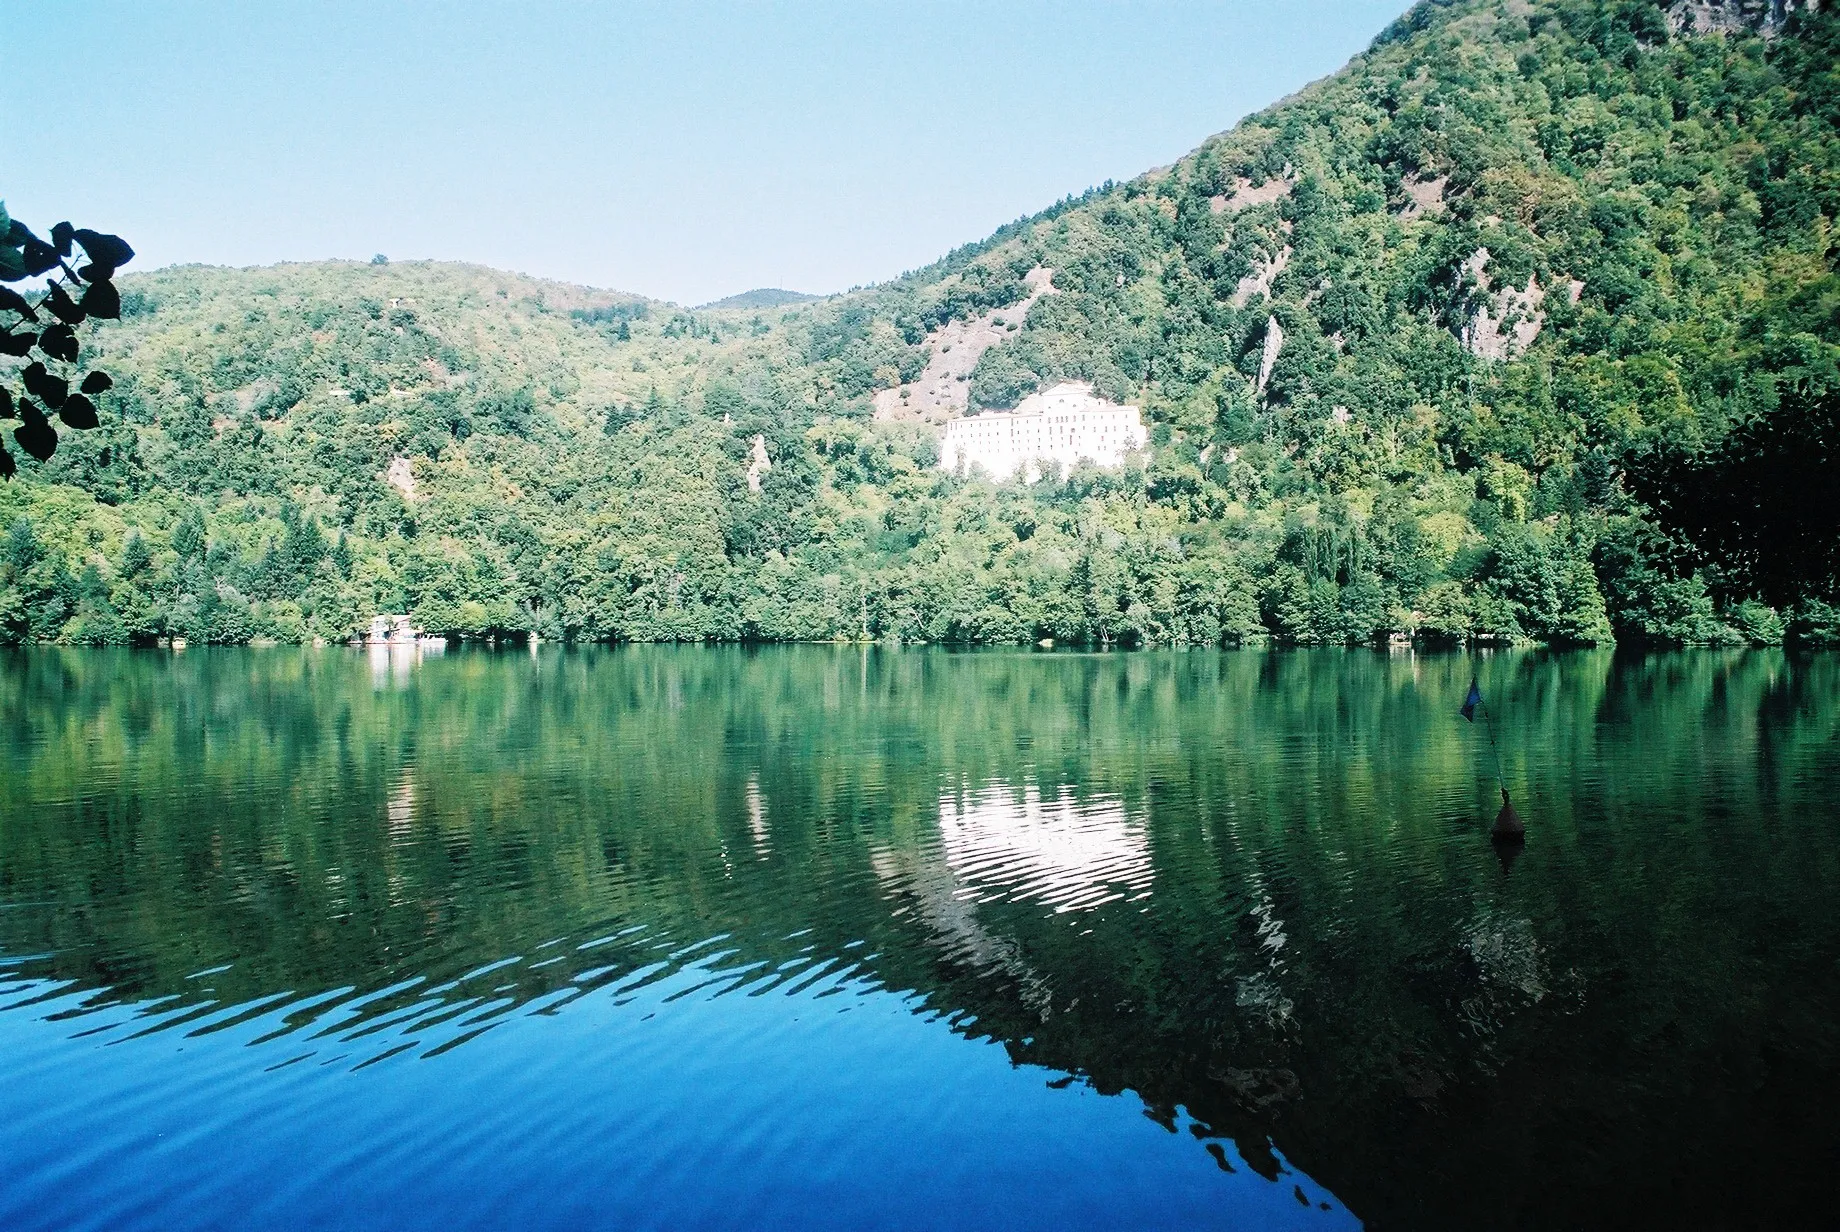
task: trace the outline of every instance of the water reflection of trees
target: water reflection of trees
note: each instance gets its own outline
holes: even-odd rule
[[[1532,1213],[1577,1215],[1580,1200],[1674,1207],[1731,1155],[1793,1187],[1793,1138],[1734,1146],[1720,1128],[1774,1090],[1765,1076],[1747,1097],[1716,1077],[1737,1061],[1832,1087],[1836,1049],[1807,1006],[1835,1005],[1832,811],[1816,790],[1835,768],[1840,662],[1772,654],[1500,655],[1481,664],[1510,777],[1536,828],[1527,856],[1506,880],[1478,837],[1493,794],[1479,732],[1453,719],[1472,660],[1340,653],[1060,655],[650,648],[525,656],[453,654],[375,682],[362,659],[340,652],[22,652],[0,674],[8,731],[0,836],[0,940],[15,972],[95,988],[97,1003],[155,1000],[172,1022],[205,1021],[287,993],[298,1033],[367,1031],[370,1049],[448,1046],[509,1013],[698,961],[784,986],[848,969],[957,1013],[1025,1058],[1138,1094],[1169,1125],[1178,1106],[1257,1162],[1267,1134],[1360,1211],[1430,1221],[1476,1217],[1468,1196],[1495,1195]]]

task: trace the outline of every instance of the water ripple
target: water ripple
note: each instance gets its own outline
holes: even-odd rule
[[[1756,1193],[1791,1195],[1820,1171],[1785,1090],[1835,1094],[1836,816],[1821,787],[1840,773],[1839,671],[1829,659],[1496,656],[1485,664],[1505,765],[1533,831],[1517,863],[1482,839],[1496,796],[1486,749],[1454,715],[1472,667],[1468,660],[1331,654],[1085,656],[655,651],[544,658],[449,655],[375,688],[336,656],[130,657],[99,673],[80,655],[53,678],[25,655],[0,672],[0,703],[16,734],[0,795],[0,1039],[9,1051],[0,1142],[21,1181],[0,1180],[0,1224],[161,1225],[188,1208],[289,1225],[337,1193],[393,1194],[378,1209],[420,1226],[608,1222],[705,1226],[801,1221],[820,1189],[863,1223],[887,1223],[896,1197],[933,1216],[974,1193],[1015,1224],[1292,1223],[1347,1215],[1300,1168],[1396,1224],[1473,1226],[1502,1202],[1557,1225],[1628,1208],[1610,1174],[1652,1213],[1722,1209],[1706,1185],[1736,1141]],[[1549,1147],[1537,1179],[1516,1153],[1526,1134]],[[200,727],[148,725],[146,714],[197,714]]]

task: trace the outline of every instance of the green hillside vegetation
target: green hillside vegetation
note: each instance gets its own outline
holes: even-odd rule
[[[1769,487],[1771,424],[1832,411],[1840,385],[1840,15],[1795,13],[1785,33],[1680,36],[1652,0],[1468,0],[1416,7],[1343,71],[1216,137],[1168,170],[1087,192],[882,286],[806,304],[697,310],[458,265],[325,263],[243,271],[189,267],[123,278],[123,321],[96,329],[84,357],[115,375],[102,420],[0,492],[0,630],[8,640],[340,639],[376,611],[412,611],[429,631],[587,640],[877,638],[958,642],[1209,643],[1267,636],[1298,643],[1356,643],[1401,633],[1422,640],[1753,642],[1840,639],[1831,549],[1788,577],[1737,567],[1669,517],[1669,476]],[[1075,377],[1146,409],[1149,456],[1028,486],[939,472],[936,427],[874,415],[872,395],[920,375],[932,329],[1021,302],[1038,267],[1054,282],[968,375],[973,407],[1004,406],[1048,382]],[[757,433],[772,465],[747,483]]]

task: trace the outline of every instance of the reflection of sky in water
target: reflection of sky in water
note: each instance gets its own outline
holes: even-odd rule
[[[18,1063],[0,1114],[0,1150],[18,1179],[0,1186],[0,1227],[161,1227],[172,1210],[196,1210],[210,1226],[234,1209],[258,1224],[380,1228],[616,1225],[726,1227],[825,1226],[1050,1228],[1116,1226],[1348,1227],[1353,1217],[1325,1188],[1261,1144],[1255,1153],[1180,1109],[1159,1121],[1061,1071],[1017,1062],[1004,1043],[973,1030],[977,1015],[931,1008],[928,995],[883,984],[859,940],[832,954],[810,944],[782,962],[755,958],[723,932],[694,943],[636,924],[601,936],[560,936],[457,974],[433,969],[384,987],[220,1000],[218,982],[236,963],[196,971],[191,996],[137,1000],[25,975],[30,958],[0,959],[0,1052]],[[941,800],[938,840],[872,852],[874,876],[951,956],[1004,979],[1044,1024],[1059,1009],[1053,982],[1006,929],[978,917],[982,903],[1021,903],[1055,916],[1149,895],[1153,876],[1146,827],[1117,797],[996,785]],[[413,764],[397,767],[379,810],[392,860],[413,851],[431,805]],[[747,837],[758,860],[771,859],[773,807],[756,773],[741,784]],[[140,1162],[70,1184],[66,1160],[129,1154]],[[387,682],[416,664],[413,647],[382,654]],[[391,904],[406,905],[410,888],[395,868],[386,879]],[[343,872],[332,871],[334,909],[350,909]],[[132,1101],[133,1118],[106,1119]]]
[[[302,1017],[299,1003],[212,1007],[214,1012],[123,1004],[85,1013],[86,994],[0,973],[0,1048],[9,1073],[0,1098],[0,1228],[336,1227],[353,1229],[878,1227],[882,1228],[1353,1227],[1353,1216],[1308,1175],[1292,1170],[1267,1183],[1228,1142],[1209,1143],[1221,1169],[1199,1163],[1191,1135],[1154,1125],[1135,1106],[1011,1059],[1000,1043],[965,1038],[959,1015],[927,1010],[923,996],[888,989],[848,961],[789,984],[785,973],[712,955],[665,972],[647,968],[584,993],[571,988],[519,1007],[431,997],[385,1024],[344,1020],[338,1009]],[[461,982],[484,989],[507,975],[497,963]]]
[[[1018,789],[1002,784],[943,797],[940,802],[940,832],[945,858],[955,877],[965,885],[964,895],[980,902],[1035,901],[1062,912],[1090,909],[1117,901],[1142,899],[1150,894],[1153,874],[1148,838],[1142,819],[1129,817],[1121,799],[1103,795],[1079,797],[1065,786],[1049,798],[1033,783]]]

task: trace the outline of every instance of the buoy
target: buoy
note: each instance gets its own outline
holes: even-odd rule
[[[1524,843],[1525,826],[1512,804],[1507,789],[1501,788],[1503,805],[1495,820],[1491,832],[1491,839],[1498,843]]]

